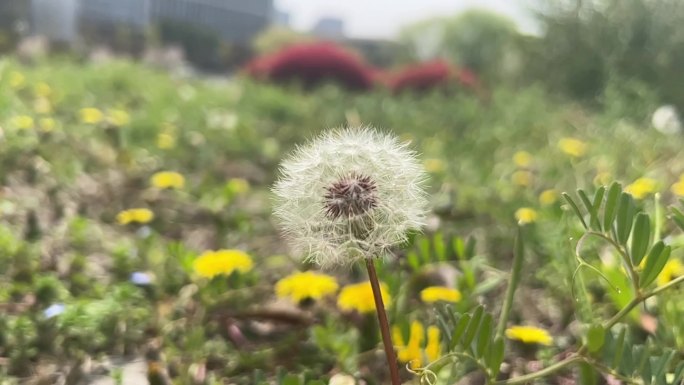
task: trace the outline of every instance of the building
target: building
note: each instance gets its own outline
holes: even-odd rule
[[[72,41],[76,39],[79,30],[108,35],[119,29],[124,28],[135,34],[142,33],[150,27],[166,21],[185,25],[217,35],[220,40],[240,44],[246,44],[257,34],[271,23],[274,11],[273,0],[0,0],[0,14],[19,14],[23,3],[30,3],[33,32],[47,36],[50,40],[65,41]]]
[[[31,17],[32,33],[47,37],[49,40],[59,42],[73,42],[78,36],[78,0],[31,0]]]
[[[315,36],[326,39],[333,39],[335,40],[344,38],[344,22],[342,19],[335,17],[323,17],[316,23],[312,29],[311,33]]]
[[[153,19],[157,22],[169,21],[177,23],[183,23],[215,33],[223,40],[235,43],[247,43],[270,24],[273,13],[273,0],[152,0],[151,14]]]

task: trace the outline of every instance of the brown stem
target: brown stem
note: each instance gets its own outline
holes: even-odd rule
[[[373,293],[376,310],[378,316],[379,324],[389,368],[392,385],[400,385],[397,361],[392,342],[389,325],[383,302],[379,283],[373,261],[370,257],[366,259],[366,264],[371,285]]]

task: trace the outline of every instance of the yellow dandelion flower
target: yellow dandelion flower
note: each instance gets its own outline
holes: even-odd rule
[[[421,291],[420,295],[423,302],[428,303],[432,303],[440,301],[449,302],[455,303],[460,301],[462,297],[460,291],[451,288],[439,286],[433,286],[425,288]]]
[[[338,297],[337,306],[344,311],[356,311],[360,313],[373,313],[376,309],[372,289],[370,282],[363,282],[361,283],[353,284],[343,287]],[[390,307],[391,298],[386,284],[381,282],[380,285],[381,296],[385,307]]]
[[[438,327],[434,326],[429,326],[427,330],[427,344],[425,348],[425,352],[429,362],[433,362],[440,358],[441,354],[441,348],[440,331]]]
[[[280,298],[290,298],[293,302],[298,303],[304,300],[309,299],[317,300],[336,292],[338,288],[338,284],[335,278],[328,275],[308,271],[306,272],[297,272],[279,280],[276,284],[275,289],[276,295]]]
[[[175,147],[176,145],[176,138],[174,134],[162,132],[157,135],[157,139],[156,143],[158,148],[161,149],[171,149]]]
[[[520,171],[515,171],[512,175],[512,182],[516,185],[526,187],[531,185],[533,180],[533,175],[530,171],[524,170],[518,170]]]
[[[407,358],[407,361],[412,369],[420,368],[422,365],[422,353],[421,348],[424,338],[424,326],[418,321],[412,321],[410,329],[410,334],[408,343],[406,347],[407,352],[403,355]]]
[[[400,362],[406,362],[410,361],[407,354],[408,352],[406,348],[406,344],[405,344],[401,330],[398,326],[392,326],[392,337],[393,343],[397,352],[397,357]]]
[[[656,280],[658,286],[662,286],[666,284],[672,280],[680,276],[684,275],[684,265],[680,260],[676,259],[669,259],[666,263],[662,270],[659,274]]]
[[[586,143],[578,139],[566,137],[561,139],[558,143],[558,147],[560,148],[562,152],[574,157],[582,157],[586,153],[587,147]]]
[[[130,122],[130,116],[128,112],[124,110],[116,109],[110,109],[108,112],[108,117],[107,119],[109,123],[117,127],[127,126]]]
[[[513,160],[516,166],[520,168],[527,168],[531,166],[533,164],[534,160],[533,156],[528,152],[526,151],[517,151],[513,156]]]
[[[151,210],[144,208],[134,208],[130,209],[124,210],[118,213],[116,219],[118,223],[122,225],[126,225],[132,223],[136,223],[143,224],[148,223],[154,219],[154,214]]]
[[[9,83],[11,88],[15,90],[22,89],[25,83],[25,77],[22,73],[15,71],[14,71],[10,73],[9,78]]]
[[[446,167],[445,163],[443,160],[434,158],[429,158],[431,159],[425,159],[423,163],[423,165],[426,171],[430,173],[440,173],[445,171]]]
[[[104,118],[104,114],[100,110],[96,108],[82,108],[79,112],[80,119],[82,123],[89,124],[97,124],[101,122]]]
[[[34,126],[34,121],[33,117],[26,115],[20,115],[12,118],[11,123],[14,126],[19,129],[32,129]]]
[[[520,225],[523,225],[535,222],[538,217],[536,210],[526,207],[518,209],[515,213],[515,217]]]
[[[547,189],[542,192],[539,196],[539,201],[542,206],[548,206],[554,204],[558,199],[559,194],[557,190],[553,189]]]
[[[629,193],[636,199],[643,199],[649,195],[657,191],[657,181],[653,179],[649,178],[640,178],[625,187],[625,192]]]
[[[245,179],[241,178],[232,178],[227,182],[226,187],[227,191],[231,194],[237,195],[241,195],[246,193],[250,190],[250,186],[249,182]]]
[[[684,175],[682,175],[679,181],[675,183],[671,186],[671,192],[677,196],[682,197],[684,197]]]
[[[253,262],[250,256],[246,253],[240,250],[230,249],[224,249],[215,251],[207,251],[198,257],[193,262],[193,267],[195,272],[199,275],[206,278],[212,278],[217,275],[229,275],[236,271],[243,273],[250,271],[253,267]]]
[[[179,173],[170,171],[156,172],[151,178],[151,184],[155,187],[161,189],[170,189],[174,188],[179,189],[183,188],[185,184],[185,179],[183,175]]]
[[[34,87],[33,92],[34,90],[34,95],[39,98],[47,98],[52,94],[52,90],[50,86],[44,82],[38,82]]]
[[[550,346],[553,342],[551,335],[545,330],[540,328],[529,326],[513,326],[505,330],[506,337],[513,340],[517,340],[527,344],[538,344]]]
[[[39,127],[41,131],[46,132],[53,132],[56,126],[56,121],[52,118],[41,118],[39,121]]]
[[[47,98],[41,97],[35,99],[33,105],[34,111],[38,114],[50,114],[52,111],[52,104]]]

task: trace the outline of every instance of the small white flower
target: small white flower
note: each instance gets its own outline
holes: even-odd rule
[[[344,374],[338,374],[340,373],[333,375],[330,379],[328,385],[355,385],[356,383],[354,377]]]
[[[279,178],[273,189],[275,196],[275,215],[284,234],[290,242],[294,253],[324,267],[351,263],[364,258],[384,256],[391,247],[404,243],[409,232],[421,230],[427,211],[427,198],[424,189],[426,174],[414,153],[394,137],[369,128],[352,128],[328,131],[304,146],[298,147],[290,157],[282,162]]]
[[[682,125],[675,107],[671,105],[665,105],[658,108],[654,113],[652,117],[652,123],[653,127],[660,132],[668,135],[677,134],[682,131]]]
[[[61,314],[66,310],[66,306],[64,304],[58,303],[50,306],[43,311],[44,316],[47,318],[52,318],[57,316]]]

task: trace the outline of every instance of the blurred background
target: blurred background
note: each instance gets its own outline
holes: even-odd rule
[[[653,213],[654,237],[661,235],[673,249],[671,259],[652,285],[664,285],[684,274],[684,235],[667,217],[684,203],[684,169],[681,113],[684,109],[684,0],[344,0],[0,0],[0,384],[380,385],[389,383],[364,271],[358,267],[322,272],[290,251],[272,221],[272,190],[281,160],[294,148],[327,128],[370,125],[391,133],[417,151],[429,177],[431,209],[424,232],[377,265],[390,298],[386,301],[406,384],[421,383],[406,364],[432,361],[453,349],[437,314],[466,314],[481,304],[497,319],[509,276],[517,225],[525,225],[525,260],[509,326],[532,326],[539,340],[508,336],[499,378],[505,380],[549,366],[581,344],[587,324],[609,318],[627,305],[634,294],[614,249],[588,240],[583,255],[594,270],[578,270],[574,242],[585,232],[560,193],[583,188],[590,194],[616,180],[633,199],[634,212]],[[654,356],[640,360],[645,368],[662,354],[660,373],[671,377],[684,356],[684,292],[681,287],[633,309],[619,326],[632,338],[623,344]],[[616,384],[616,373],[636,384],[642,379],[629,362],[607,373],[587,368],[559,371],[539,384]],[[460,361],[442,368],[437,384],[483,384],[474,364]]]
[[[683,106],[684,86],[678,72],[684,64],[684,38],[679,24],[683,17],[680,2],[676,0],[578,1],[567,0],[469,1],[431,0],[420,4],[410,1],[344,2],[301,0],[207,1],[173,0],[3,0],[0,6],[0,50],[6,52],[36,44],[53,52],[68,51],[84,54],[95,50],[182,66],[198,73],[231,74],[253,56],[269,53],[294,43],[315,40],[333,41],[361,54],[368,63],[379,68],[389,68],[403,64],[440,58],[469,69],[490,82],[542,83],[550,89],[573,98],[593,101],[609,86],[636,93],[640,87],[652,87],[663,102]]]

